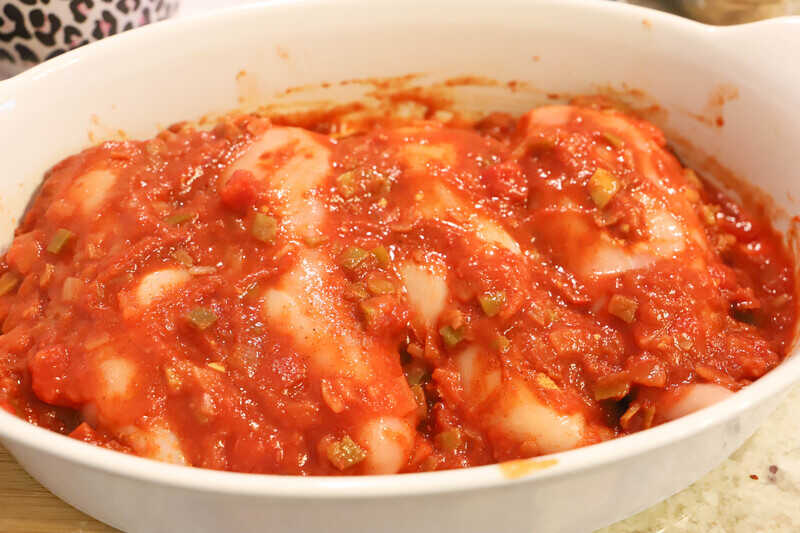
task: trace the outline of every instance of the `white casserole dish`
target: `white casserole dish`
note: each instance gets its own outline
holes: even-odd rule
[[[17,222],[46,169],[58,160],[91,144],[86,133],[123,130],[132,137],[149,136],[167,124],[241,106],[269,100],[276,92],[289,87],[356,78],[394,76],[420,71],[442,78],[473,74],[500,80],[523,80],[543,91],[522,91],[494,106],[490,98],[464,104],[522,110],[547,100],[543,93],[593,93],[600,87],[638,87],[663,108],[658,124],[694,144],[764,190],[789,214],[799,211],[794,199],[800,197],[796,150],[800,142],[800,67],[791,51],[800,48],[800,19],[782,19],[731,28],[713,28],[661,13],[609,2],[501,0],[418,1],[319,0],[275,2],[158,24],[76,50],[0,84],[0,184],[0,244],[7,245]],[[778,402],[781,392],[800,377],[800,359],[795,355],[758,381],[720,404],[633,436],[516,465],[516,469],[494,465],[459,471],[356,478],[307,478],[227,473],[168,465],[101,449],[41,429],[0,411],[0,440],[31,475],[62,499],[101,520],[126,531],[166,532],[259,531],[411,531],[418,533],[446,530],[465,532],[511,531],[585,532],[619,520],[683,488],[720,462],[747,438]],[[739,96],[713,112],[724,115],[724,128],[690,117],[709,113],[709,97],[735,86]],[[330,96],[349,100],[356,85],[330,88]]]

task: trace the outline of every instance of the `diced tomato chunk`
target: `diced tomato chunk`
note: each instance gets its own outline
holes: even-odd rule
[[[37,260],[39,259],[42,250],[42,246],[38,239],[38,231],[31,232],[19,235],[15,238],[8,250],[6,258],[7,262],[17,270],[24,275],[28,274]]]
[[[40,400],[52,404],[76,408],[79,404],[69,399],[69,390],[67,383],[70,374],[69,369],[69,354],[63,346],[54,346],[39,351],[29,360],[28,367],[31,377],[33,391]]]
[[[232,174],[230,178],[220,191],[222,202],[228,207],[234,210],[242,212],[255,204],[258,196],[255,181],[255,176],[251,171],[242,169],[236,169]]]
[[[69,434],[70,437],[75,439],[94,444],[98,443],[97,436],[95,432],[89,424],[84,422],[77,427]]]

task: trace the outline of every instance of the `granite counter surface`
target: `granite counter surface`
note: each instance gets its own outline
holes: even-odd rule
[[[777,409],[748,441],[728,459],[696,483],[661,503],[622,522],[601,530],[596,533],[793,533],[800,531],[800,385],[795,385]]]

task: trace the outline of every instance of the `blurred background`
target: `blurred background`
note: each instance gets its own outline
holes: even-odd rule
[[[668,11],[706,23],[718,25],[726,25],[744,23],[783,15],[800,14],[800,0],[627,0],[627,3],[636,4],[657,9]]]
[[[5,0],[0,15],[0,78],[16,74],[36,64],[88,43],[111,35],[173,16],[178,11],[179,0]]]
[[[257,0],[5,0],[0,11],[0,79],[14,75],[38,63],[90,42],[130,29],[175,16],[184,16],[212,9],[253,2]],[[663,10],[711,24],[729,25],[790,14],[800,14],[800,0],[616,0]]]

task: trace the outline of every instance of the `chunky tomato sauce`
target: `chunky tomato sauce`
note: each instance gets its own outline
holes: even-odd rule
[[[300,128],[251,115],[234,116],[206,132],[180,124],[145,142],[107,142],[62,161],[49,172],[0,265],[0,405],[28,421],[94,444],[170,462],[233,471],[310,475],[412,472],[465,467],[568,450],[650,427],[722,399],[775,367],[787,353],[796,319],[792,261],[769,224],[678,163],[657,128],[633,116],[596,106],[555,106],[535,109],[518,119],[495,113],[473,123],[375,118],[344,124],[331,115]]]

